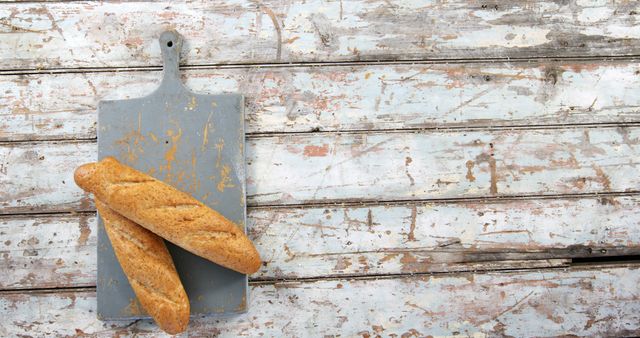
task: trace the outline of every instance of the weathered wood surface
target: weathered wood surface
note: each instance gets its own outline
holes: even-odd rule
[[[2,257],[0,271],[5,271],[0,277],[0,289],[21,288],[51,288],[67,286],[96,286],[96,230],[97,223],[94,215],[56,215],[58,216],[18,217],[0,219],[0,253]]]
[[[613,128],[593,128],[483,131],[360,133],[307,134],[252,138],[247,141],[247,200],[250,205],[279,205],[326,202],[432,199],[527,195],[552,195],[574,193],[592,193],[639,190],[638,164],[640,149],[640,128],[617,127]],[[96,160],[96,145],[93,141],[77,142],[0,145],[0,193],[1,213],[92,210],[90,197],[79,189],[72,181],[73,171],[79,164]]]
[[[640,334],[640,297],[636,289],[640,282],[640,270],[637,265],[603,267],[592,269],[563,269],[500,273],[465,274],[450,276],[417,276],[391,279],[329,280],[310,282],[284,283],[251,286],[248,314],[221,319],[197,318],[191,320],[189,334],[237,337],[279,336],[292,337],[305,333],[312,336],[413,337],[462,335],[470,337],[505,336],[523,337],[538,336],[632,336]],[[125,322],[101,322],[95,316],[95,291],[89,290],[48,293],[0,293],[0,306],[4,311],[4,325],[0,327],[0,334],[7,336],[25,335],[82,336],[86,335],[156,337],[164,334],[149,321]]]
[[[332,276],[355,276],[530,267],[530,264],[547,265],[564,264],[564,261],[523,263],[513,260],[591,257],[640,253],[640,196],[605,196],[579,199],[541,199],[488,202],[428,203],[404,205],[353,207],[249,209],[247,228],[265,263],[252,279],[313,278]],[[91,286],[95,285],[96,220],[93,214],[0,218],[0,232],[3,241],[0,245],[0,271],[9,272],[0,275],[0,289],[16,289]]]
[[[588,123],[640,122],[640,70],[636,64],[627,62],[566,61],[557,63],[548,62],[531,64],[517,63],[370,65],[320,67],[229,68],[186,70],[184,75],[187,85],[196,91],[212,93],[239,92],[246,96],[247,133],[365,130],[424,128],[548,125]],[[91,138],[96,137],[96,105],[100,99],[122,99],[139,97],[151,92],[158,84],[160,73],[155,71],[16,75],[0,77],[0,141]]]
[[[463,0],[449,1],[329,1],[313,0],[302,2],[236,0],[231,1],[151,2],[97,2],[0,4],[1,29],[0,50],[0,69],[34,69],[64,67],[123,67],[160,65],[157,33],[170,27],[186,36],[188,43],[184,64],[337,61],[396,59],[410,60],[421,59],[518,58],[569,56],[640,55],[639,4],[634,1],[541,1],[489,3]]]
[[[337,335],[366,337],[447,335],[488,336],[631,336],[640,334],[639,264],[563,269],[572,258],[638,254],[640,247],[640,182],[637,177],[640,141],[640,70],[635,63],[640,52],[640,4],[632,1],[539,1],[535,2],[419,1],[200,1],[184,2],[70,2],[0,3],[0,225],[0,315],[0,336],[85,335],[157,336],[161,332],[150,322],[105,323],[95,319],[96,222],[92,201],[73,184],[72,171],[80,163],[96,160],[96,104],[98,100],[138,97],[156,88],[160,76],[157,34],[167,28],[175,28],[188,39],[183,58],[187,85],[201,93],[240,92],[247,96],[248,231],[267,263],[252,278],[250,314],[219,320],[193,319],[190,335],[261,336]],[[450,275],[454,271],[521,269],[543,270]],[[90,287],[46,292],[23,289]],[[274,279],[318,279],[275,284]],[[448,273],[435,277],[407,274]]]

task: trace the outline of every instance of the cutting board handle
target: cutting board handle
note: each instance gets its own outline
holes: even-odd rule
[[[179,67],[180,50],[181,50],[183,40],[179,33],[172,30],[163,32],[160,36],[159,40],[163,61],[163,77],[160,88],[171,88],[174,90],[182,87],[182,82],[180,78]]]

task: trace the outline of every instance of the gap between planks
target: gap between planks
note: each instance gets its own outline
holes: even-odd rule
[[[267,132],[252,132],[244,134],[248,140],[254,139],[287,136],[322,135],[346,135],[412,133],[430,133],[434,132],[445,133],[449,131],[454,132],[500,131],[521,130],[525,130],[593,129],[616,128],[631,128],[640,126],[640,121],[636,122],[613,122],[591,123],[544,124],[512,125],[493,125],[493,124],[474,126],[439,126],[415,128],[393,128],[387,129],[383,128],[369,129],[335,130],[319,131]],[[54,138],[56,137],[33,140],[0,140],[0,146],[5,145],[31,145],[51,143],[56,144],[97,143],[97,137],[83,138]]]
[[[365,207],[388,206],[416,205],[431,204],[450,204],[471,202],[476,203],[493,203],[501,201],[507,202],[511,201],[580,199],[584,198],[629,197],[640,195],[640,190],[628,190],[626,191],[598,192],[567,194],[544,194],[512,195],[477,197],[444,198],[424,199],[413,199],[379,200],[327,201],[307,203],[291,204],[262,204],[256,205],[247,203],[247,208],[251,210],[280,209],[301,209],[339,207]],[[0,220],[21,217],[27,218],[68,215],[92,215],[97,211],[92,206],[89,210],[64,210],[44,212],[26,212],[0,213]]]
[[[192,64],[180,64],[180,70],[233,69],[276,68],[306,68],[357,66],[411,65],[466,64],[486,64],[503,63],[510,64],[556,62],[574,62],[596,61],[603,62],[626,61],[633,63],[640,61],[640,55],[631,54],[628,55],[574,56],[564,57],[560,56],[552,57],[539,56],[535,57],[509,58],[459,58],[443,59],[439,58],[429,59],[386,59],[366,61],[342,61],[308,62],[259,63]],[[148,66],[120,67],[79,67],[67,68],[63,67],[39,68],[31,68],[0,70],[0,76],[23,75],[82,73],[81,74],[111,72],[135,72],[162,71],[162,66],[158,65]]]
[[[530,272],[557,270],[569,270],[574,268],[570,263],[572,259],[547,259],[543,260],[537,260],[517,261],[525,264],[540,261],[548,261],[548,264],[534,265],[531,267],[524,266],[493,269],[475,269],[471,268],[467,270],[408,273],[375,274],[361,275],[356,274],[350,275],[334,275],[314,277],[305,277],[274,279],[253,279],[249,277],[249,286],[274,285],[290,285],[304,283],[310,283],[320,281],[340,281],[347,280],[351,281],[362,280],[400,279],[424,276],[434,276],[457,277],[464,276],[470,274],[481,274],[498,273],[502,274],[517,273],[525,271]],[[9,294],[43,294],[65,292],[95,292],[96,286],[80,286],[78,287],[31,288],[17,289],[0,289],[0,295]],[[577,265],[580,270],[593,270],[612,267],[627,267],[631,268],[639,266],[633,262],[610,262],[590,265],[583,264]]]

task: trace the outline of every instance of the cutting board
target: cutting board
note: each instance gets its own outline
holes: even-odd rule
[[[244,228],[246,216],[245,194],[244,131],[243,96],[237,94],[207,95],[192,93],[181,81],[179,71],[179,58],[182,40],[179,34],[173,31],[161,33],[159,40],[163,59],[163,76],[161,84],[155,91],[144,97],[124,100],[100,101],[98,111],[98,158],[113,156],[122,162],[188,193],[234,222]],[[245,312],[247,308],[247,277],[192,254],[167,242],[168,247],[189,298],[191,306],[191,314],[228,314]],[[115,256],[101,220],[98,221],[97,283],[97,313],[99,318],[107,320],[148,318],[128,282]]]

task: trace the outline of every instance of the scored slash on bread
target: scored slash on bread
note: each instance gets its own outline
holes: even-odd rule
[[[188,298],[163,239],[114,211],[101,201],[96,198],[95,203],[116,256],[136,295],[143,307],[162,329],[168,333],[175,334],[185,331],[189,322],[190,306]]]
[[[96,198],[118,213],[169,241],[197,255],[230,269],[247,274],[255,273],[261,265],[260,257],[252,242],[238,226],[223,216],[187,194],[148,175],[122,164],[112,157],[108,157],[96,163],[84,164],[75,170],[74,179],[81,188],[94,194]]]

